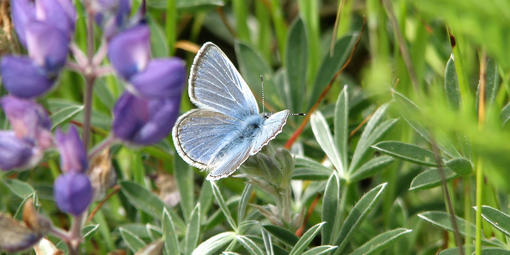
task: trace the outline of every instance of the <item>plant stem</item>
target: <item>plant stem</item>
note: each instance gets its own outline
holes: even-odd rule
[[[457,246],[459,255],[464,255],[464,250],[462,246],[462,241],[460,235],[453,206],[451,200],[448,187],[446,181],[443,164],[440,154],[439,149],[434,139],[431,139],[431,145],[434,156],[440,176],[446,202],[446,205],[449,213],[450,219],[454,232],[455,241]]]
[[[475,221],[476,225],[475,246],[475,255],[481,255],[482,241],[482,220],[481,213],[482,209],[483,175],[483,161],[481,157],[478,158],[476,173],[476,212]],[[486,59],[485,52],[483,52],[480,61],[479,83],[480,81],[478,108],[478,121],[479,129],[482,131],[485,120],[485,106],[486,68]]]
[[[471,211],[472,209],[471,186],[470,177],[465,177],[464,180],[464,217],[467,222],[472,223],[472,215]],[[471,254],[471,247],[472,237],[471,224],[466,224],[465,229],[466,234],[465,241],[465,254]]]
[[[106,138],[100,143],[90,150],[88,154],[88,158],[89,160],[93,159],[96,155],[105,149],[110,146],[115,142],[115,138],[111,135]]]
[[[87,64],[83,74],[85,80],[84,111],[83,131],[82,136],[85,149],[86,151],[88,149],[90,137],[91,129],[92,94],[93,90],[93,86],[96,78],[94,55],[94,15],[91,9],[91,3],[90,0],[83,3],[87,12],[87,54],[86,52],[87,60]],[[85,213],[74,217],[70,232],[71,239],[69,243],[69,253],[72,255],[79,254],[79,247],[81,240],[81,230]]]

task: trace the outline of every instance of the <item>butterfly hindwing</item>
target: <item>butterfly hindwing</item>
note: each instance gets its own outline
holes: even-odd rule
[[[221,113],[202,109],[194,109],[179,117],[173,129],[173,137],[176,149],[180,156],[188,163],[194,166],[205,170],[214,156],[218,148],[224,143],[226,138],[235,130],[237,120]]]
[[[241,117],[253,114],[258,114],[258,105],[250,89],[242,77],[228,58],[217,46],[209,42],[202,46],[194,60],[189,80],[189,94],[192,102],[200,108],[208,109],[220,112],[226,115],[237,117]]]

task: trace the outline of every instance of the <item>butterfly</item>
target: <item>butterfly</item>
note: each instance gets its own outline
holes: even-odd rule
[[[207,180],[215,180],[226,177],[235,172],[248,157],[258,152],[281,132],[289,115],[289,110],[285,110],[269,115],[265,113],[260,113],[256,99],[247,84],[232,63],[219,47],[208,41],[200,49],[195,57],[191,68],[188,87],[190,100],[199,108],[188,111],[177,119],[172,131],[172,135],[175,147],[178,153],[188,164],[208,172]]]

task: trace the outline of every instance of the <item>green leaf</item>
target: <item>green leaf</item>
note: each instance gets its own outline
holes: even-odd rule
[[[448,231],[453,232],[453,228],[451,224],[450,217],[448,213],[441,211],[429,211],[418,214],[418,217],[430,223]],[[463,219],[457,216],[456,215],[456,219],[459,233],[466,237],[465,228],[466,230],[466,223],[471,229],[471,234],[473,238],[476,232],[476,228],[474,224],[467,222]]]
[[[298,239],[298,237],[293,233],[288,230],[278,226],[274,225],[263,225],[264,230],[265,229],[278,239],[286,243],[291,246],[293,246],[297,243]]]
[[[496,98],[499,88],[499,78],[498,67],[496,63],[493,58],[488,58],[487,60],[486,75],[486,96],[485,94],[486,100],[486,105],[490,106],[491,105],[493,104]]]
[[[227,244],[229,243],[236,238],[236,236],[235,232],[223,232],[213,236],[200,244],[193,252],[192,255],[200,255],[217,254],[216,251],[223,247]]]
[[[246,213],[246,209],[251,195],[252,193],[253,188],[251,184],[247,183],[244,188],[242,193],[241,198],[239,202],[238,211],[238,222],[242,222],[244,218]]]
[[[510,103],[508,103],[508,104],[504,106],[500,113],[500,117],[502,124],[502,126],[505,126],[506,124],[510,119]]]
[[[213,195],[211,186],[211,182],[205,181],[207,182],[203,182],[200,193],[199,198],[199,202],[201,205],[201,214],[202,219],[206,219],[207,217],[207,213],[211,206],[213,202]]]
[[[296,157],[295,168],[292,172],[292,179],[311,180],[327,180],[334,170],[324,166],[321,164],[311,159],[299,157]]]
[[[276,103],[282,101],[278,96],[278,92],[274,83],[272,80],[273,74],[272,68],[256,50],[249,45],[240,41],[236,41],[235,45],[235,49],[239,66],[239,70],[241,71],[242,75],[256,97],[261,99],[261,93],[262,89],[260,76],[264,76],[264,82],[265,100],[272,105],[276,107]]]
[[[165,247],[164,245],[166,255],[176,254],[180,254],[180,251],[178,239],[177,235],[172,218],[166,208],[164,208],[162,218],[162,225],[163,239],[165,243]]]
[[[455,158],[446,162],[445,165],[459,175],[464,176],[470,175],[474,170],[472,165],[470,161],[464,158]]]
[[[82,237],[87,240],[89,240],[94,232],[98,229],[99,229],[99,224],[91,224],[93,225],[88,225],[83,227],[81,230],[82,234]]]
[[[335,243],[338,244],[338,248],[336,249],[334,254],[341,254],[344,249],[348,243],[352,234],[367,214],[375,206],[375,202],[380,198],[380,196],[385,189],[388,183],[384,183],[377,186],[365,194],[354,206],[346,218],[338,236]]]
[[[347,145],[349,137],[348,129],[349,115],[349,106],[348,87],[344,86],[343,90],[341,92],[338,97],[335,107],[334,120],[334,138],[335,142],[343,167],[343,169],[347,169],[348,153],[348,149]]]
[[[122,238],[127,245],[131,250],[133,252],[135,252],[145,247],[147,245],[146,244],[141,238],[137,236],[133,233],[121,227],[119,230]]]
[[[343,178],[344,174],[343,164],[338,151],[336,147],[328,125],[325,118],[320,111],[316,111],[311,117],[310,122],[314,135],[322,150],[325,152],[329,159],[338,171],[340,177]]]
[[[504,248],[488,247],[482,247],[482,255],[510,255],[510,250],[502,249]]]
[[[308,246],[313,239],[319,232],[322,227],[325,223],[324,221],[313,226],[305,232],[301,238],[299,239],[290,252],[289,255],[297,255],[302,253]]]
[[[404,235],[409,233],[413,230],[402,228],[398,228],[393,230],[387,231],[376,236],[370,240],[354,250],[350,255],[366,255],[376,253],[378,253],[393,243],[399,238]]]
[[[322,216],[321,220],[326,223],[325,224],[321,231],[321,244],[327,244],[332,242],[334,237],[333,233],[338,233],[336,227],[341,225],[337,221],[340,220],[338,216],[338,206],[340,203],[340,181],[336,175],[332,173],[326,185],[323,197],[322,206]]]
[[[338,72],[345,63],[347,59],[350,55],[353,48],[359,36],[359,32],[352,33],[354,34],[344,36],[335,43],[334,51],[332,55],[326,54],[322,61],[315,79],[312,92],[310,97],[308,101],[308,110],[318,100],[320,95],[329,83],[334,76],[336,72]]]
[[[194,177],[194,173],[190,166],[179,157],[174,157],[174,173],[176,180],[177,185],[181,198],[180,205],[186,220],[189,218],[186,218],[190,215],[194,205],[194,199],[193,195],[194,185],[193,181]]]
[[[62,124],[71,120],[84,109],[83,105],[71,104],[60,109],[52,114],[51,114],[50,118],[52,123],[52,129],[54,129]]]
[[[506,235],[510,237],[510,215],[506,214],[505,213],[494,208],[486,205],[485,205],[483,206],[482,207],[482,217],[493,226],[497,229],[504,233]]]
[[[350,182],[356,182],[363,179],[370,177],[377,173],[379,170],[383,169],[394,161],[393,157],[382,155],[384,156],[375,157],[371,159],[362,165],[357,169],[353,171],[353,173],[350,177]]]
[[[148,22],[151,36],[150,37],[152,57],[157,58],[169,57],[169,51],[165,35],[163,28],[159,25],[157,21],[153,19],[150,15],[146,15],[149,17]]]
[[[289,106],[292,112],[299,112],[303,110],[302,98],[306,90],[306,86],[308,50],[307,35],[304,23],[299,17],[290,28],[287,40],[287,47],[286,45],[287,52],[285,55],[286,59],[285,63],[286,63],[285,69],[288,82],[290,86],[290,91],[292,100]]]
[[[187,225],[185,238],[184,241],[184,254],[187,255],[187,254],[191,254],[193,250],[196,246],[199,238],[200,232],[200,203],[197,203],[197,204],[193,210],[189,219],[189,221]]]
[[[215,182],[211,182],[212,189],[215,199],[224,215],[227,220],[227,221],[233,230],[237,230],[237,226],[230,212],[228,207],[225,202],[221,193]]]
[[[314,255],[327,254],[337,248],[337,246],[327,245],[323,245],[315,247],[314,247],[308,250],[301,255]]]
[[[274,255],[273,245],[272,243],[271,236],[268,232],[268,231],[263,228],[261,228],[261,233],[264,244],[265,250],[267,255]]]
[[[446,66],[445,72],[444,87],[447,98],[450,104],[454,109],[458,109],[460,105],[461,98],[460,93],[458,81],[453,54],[452,54],[449,59]]]
[[[351,161],[349,168],[349,173],[352,173],[359,165],[370,147],[380,138],[396,123],[397,119],[393,119],[382,121],[382,119],[387,109],[388,104],[384,104],[374,113],[368,122],[358,142]]]
[[[147,213],[153,217],[159,220],[162,215],[163,210],[165,207],[164,203],[155,195],[151,192],[144,188],[138,184],[130,181],[121,181],[119,184],[121,188],[122,193],[127,197],[130,203],[138,209],[143,211]],[[180,218],[174,213],[170,212],[174,223],[177,229],[184,229],[184,224]]]
[[[436,168],[432,168],[424,171],[416,176],[411,182],[409,190],[419,190],[426,189],[437,186],[441,184],[441,177],[438,169]],[[450,180],[456,177],[457,176],[451,169],[447,168],[443,168],[445,173],[445,177],[446,181]]]
[[[422,165],[435,166],[434,154],[430,151],[417,146],[396,141],[384,141],[372,146],[375,149],[379,151],[401,159]]]
[[[104,77],[101,77],[97,78],[93,89],[94,94],[100,101],[102,103],[108,108],[111,109],[114,107],[116,100],[112,92],[108,87],[106,80]]]
[[[3,182],[15,195],[22,199],[24,199],[32,195],[35,191],[32,186],[25,182],[21,181],[17,179],[5,179]]]
[[[263,251],[250,239],[248,237],[240,235],[237,235],[236,238],[239,243],[247,250],[249,254],[260,255],[264,255]]]

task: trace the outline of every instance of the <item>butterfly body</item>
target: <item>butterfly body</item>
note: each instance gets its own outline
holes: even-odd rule
[[[189,80],[189,93],[191,101],[199,108],[187,112],[178,119],[173,129],[172,135],[178,153],[185,161],[191,165],[209,172],[208,179],[217,179],[225,177],[231,174],[251,155],[255,154],[281,131],[289,114],[288,109],[271,115],[260,113],[254,96],[246,83],[230,61],[218,47],[211,43],[207,43],[202,46],[194,60]]]

